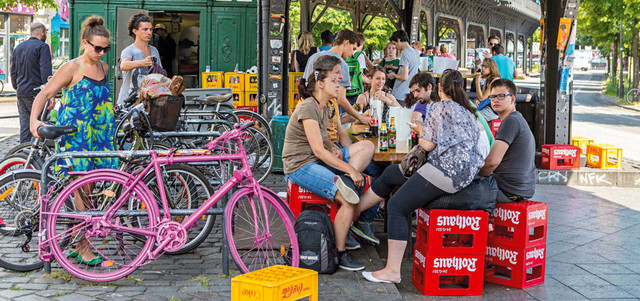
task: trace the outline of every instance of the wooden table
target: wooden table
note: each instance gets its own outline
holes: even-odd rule
[[[380,162],[389,162],[393,164],[401,162],[403,158],[407,155],[408,150],[405,152],[398,152],[397,149],[390,149],[386,151],[380,151],[379,148],[378,138],[369,138],[357,135],[359,136],[354,136],[359,140],[368,140],[372,142],[375,146],[375,152],[373,157],[373,161]],[[352,124],[351,129],[352,134],[357,134],[361,133],[368,132],[369,126],[361,124]]]

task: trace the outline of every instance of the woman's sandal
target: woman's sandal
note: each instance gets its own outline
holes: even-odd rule
[[[94,266],[102,263],[103,261],[103,259],[101,255],[97,254],[96,257],[89,261],[83,260],[80,254],[78,254],[76,258],[77,261],[84,264],[91,266]]]
[[[77,258],[79,254],[72,250],[69,250],[68,254],[68,258]],[[96,251],[93,251],[94,255],[98,256],[100,254]]]

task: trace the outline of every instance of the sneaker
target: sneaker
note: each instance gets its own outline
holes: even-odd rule
[[[350,250],[356,250],[361,248],[361,246],[350,233],[347,236],[345,243],[345,249]]]
[[[342,256],[339,257],[339,267],[346,270],[352,271],[356,271],[361,270],[365,268],[365,266],[360,263],[350,256],[349,252],[345,252]]]
[[[358,221],[354,223],[353,223],[350,230],[360,237],[370,242],[375,245],[379,245],[380,241],[378,238],[376,238],[374,233],[372,227],[371,223],[367,222],[362,222]]]
[[[358,204],[360,200],[359,201],[358,191],[355,186],[352,179],[347,175],[340,175],[334,177],[334,183],[341,194],[348,203],[354,204]]]

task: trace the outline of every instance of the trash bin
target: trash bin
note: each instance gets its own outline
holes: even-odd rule
[[[274,165],[272,170],[275,172],[283,172],[282,153],[284,143],[286,128],[289,120],[289,116],[283,115],[285,116],[274,116],[271,121],[271,125],[273,137],[272,142],[274,150]]]

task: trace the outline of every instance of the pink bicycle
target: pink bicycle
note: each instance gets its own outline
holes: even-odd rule
[[[226,205],[223,216],[223,226],[230,254],[241,271],[247,272],[278,264],[298,266],[299,258],[298,245],[292,222],[293,216],[289,208],[274,192],[259,184],[253,176],[242,141],[245,129],[254,125],[250,122],[227,132],[209,143],[206,150],[165,151],[161,152],[150,151],[151,160],[146,167],[140,167],[132,174],[117,170],[96,170],[83,173],[69,185],[60,191],[50,203],[47,194],[42,199],[40,213],[41,240],[39,246],[41,259],[48,262],[54,257],[64,269],[79,278],[97,282],[112,281],[125,277],[140,267],[156,259],[165,252],[179,251],[189,239],[187,229],[206,217],[207,211],[211,209],[233,189],[237,188]],[[230,168],[233,174],[215,193],[197,204],[192,204],[190,213],[177,218],[175,210],[170,208],[166,192],[175,186],[181,189],[195,189],[197,183],[185,173],[179,177],[162,178],[161,166],[177,163],[208,162],[219,161],[219,168]],[[155,195],[159,195],[161,208],[157,199],[143,180],[153,170],[157,184]],[[176,185],[166,182],[181,182]]]

